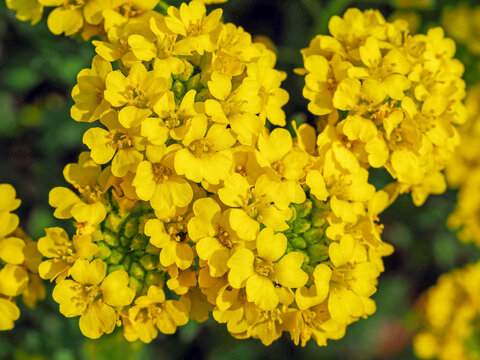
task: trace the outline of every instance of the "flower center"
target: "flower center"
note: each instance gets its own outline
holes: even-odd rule
[[[153,164],[153,167],[154,177],[157,184],[161,184],[166,182],[172,174],[172,172],[170,168],[161,164]]]
[[[230,249],[233,247],[233,243],[231,239],[230,238],[229,234],[224,228],[220,227],[218,229],[218,233],[217,237],[220,242],[225,246]]]
[[[201,35],[204,29],[203,24],[190,24],[187,29],[187,36],[192,37],[198,36]]]
[[[109,143],[111,147],[117,150],[127,149],[133,147],[133,140],[130,136],[130,135],[125,132],[118,131],[112,135],[111,133],[109,136],[112,140]]]
[[[136,9],[134,4],[130,3],[127,3],[122,5],[115,9],[116,12],[125,17],[130,18],[135,17],[140,15],[143,11],[139,9]]]
[[[203,139],[202,140],[198,140],[193,142],[188,148],[193,153],[195,157],[201,157],[207,154],[212,153],[215,151],[213,147],[210,143]]]
[[[274,270],[274,265],[272,262],[256,257],[254,262],[254,266],[255,272],[259,275],[267,277],[271,279],[276,282],[276,278]]]
[[[135,87],[130,87],[129,91],[128,91],[130,99],[130,104],[139,108],[149,108],[150,106],[150,102],[146,93],[143,89],[140,88],[140,85],[136,85]]]
[[[85,5],[85,1],[83,0],[66,0],[64,4],[64,7],[70,9],[77,9],[82,7]]]

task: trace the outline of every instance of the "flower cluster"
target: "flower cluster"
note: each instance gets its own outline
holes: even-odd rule
[[[450,8],[449,8],[443,13],[442,24],[447,34],[460,44],[465,45],[472,54],[480,55],[480,41],[478,37],[480,33],[480,5],[472,8],[462,3],[462,5]]]
[[[305,345],[311,337],[320,345],[343,336],[347,325],[376,311],[371,295],[376,291],[377,278],[383,270],[382,257],[391,253],[393,247],[382,242],[378,215],[392,200],[385,191],[377,191],[368,181],[368,171],[341,143],[329,142],[310,125],[295,127],[295,136],[282,127],[267,131],[266,122],[283,127],[286,123],[282,107],[288,100],[288,93],[279,87],[286,74],[274,69],[276,55],[261,43],[252,42],[251,36],[236,25],[222,23],[219,9],[207,15],[204,2],[195,0],[178,8],[170,7],[166,15],[156,14],[140,24],[120,26],[103,41],[94,41],[97,53],[91,68],[80,71],[72,94],[75,104],[70,112],[76,121],[100,122],[104,127],[91,127],[82,138],[90,151],[81,154],[77,163],[67,165],[63,175],[76,191],[61,187],[51,190],[50,201],[58,218],[73,219],[76,231],[72,238],[62,228],[49,228],[37,246],[45,258],[39,269],[42,278],[57,282],[52,296],[60,305],[60,312],[69,317],[80,316],[80,328],[87,337],[96,338],[123,324],[125,339],[149,342],[160,332],[170,334],[190,319],[205,321],[211,312],[217,322],[224,323],[235,338],[255,337],[268,345],[287,331],[295,343]]]
[[[460,146],[457,150],[456,155],[448,164],[446,173],[449,186],[459,189],[457,205],[455,210],[449,217],[448,223],[451,228],[459,230],[457,235],[460,240],[466,242],[473,242],[480,246],[480,217],[476,214],[480,214],[480,190],[478,186],[480,179],[480,119],[479,115],[480,105],[480,85],[476,85],[468,89],[467,96],[465,103],[467,111],[468,121],[458,129],[462,141]]]
[[[461,77],[464,70],[463,65],[453,57],[456,43],[445,37],[442,28],[433,28],[425,35],[410,35],[406,21],[387,22],[378,11],[350,9],[342,17],[334,16],[329,23],[330,36],[320,35],[313,39],[308,48],[303,50],[305,69],[296,70],[305,76],[304,96],[310,101],[308,108],[314,114],[320,116],[318,126],[323,144],[335,142],[356,156],[363,167],[385,168],[396,181],[396,191],[402,193],[411,191],[413,200],[419,206],[432,193],[437,194],[445,191],[446,183],[442,171],[460,141],[455,125],[465,122],[465,111],[461,101],[465,94],[465,85]]]
[[[41,260],[41,256],[37,250],[36,243],[27,237],[18,226],[19,222],[19,217],[11,212],[20,207],[20,200],[16,198],[16,193],[14,188],[8,184],[0,184],[0,315],[0,330],[11,330],[14,326],[14,321],[18,319],[20,315],[20,311],[15,302],[16,297],[22,295],[23,302],[29,307],[33,307],[36,301],[45,297],[45,290],[42,282],[38,275],[38,266]]]
[[[454,359],[463,360],[474,359],[478,354],[480,329],[478,321],[480,313],[480,303],[478,295],[480,291],[480,263],[476,263],[443,275],[439,279],[436,285],[426,292],[423,307],[423,326],[420,332],[414,337],[414,349],[417,356],[422,359]]]
[[[57,35],[64,34],[67,36],[74,36],[79,34],[86,40],[94,36],[105,37],[109,32],[114,31],[116,27],[128,23],[135,24],[139,24],[145,21],[153,14],[153,10],[159,2],[159,0],[51,0],[6,0],[7,7],[17,12],[16,16],[19,20],[26,21],[30,21],[32,25],[40,21],[43,15],[44,7],[53,7],[48,16],[47,23],[49,28],[52,33]]]
[[[128,23],[133,27],[138,26],[156,14],[154,10],[159,3],[163,7],[168,7],[163,1],[158,0],[39,0],[6,0],[7,7],[16,12],[17,20],[28,21],[33,25],[39,22],[43,15],[44,8],[52,8],[47,19],[48,28],[55,35],[75,36],[80,34],[85,41],[95,36],[103,38],[107,38],[111,33],[115,33],[118,26],[122,26]],[[200,0],[206,4],[215,4],[224,3],[228,0]]]

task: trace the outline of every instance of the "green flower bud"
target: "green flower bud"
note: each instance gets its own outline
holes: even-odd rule
[[[109,274],[115,271],[120,270],[126,271],[126,270],[123,265],[119,264],[115,265],[109,265],[107,271],[108,275]]]
[[[142,266],[145,270],[154,270],[156,267],[158,263],[158,257],[151,254],[146,254],[142,257],[141,257],[139,261]]]
[[[310,229],[311,225],[311,224],[309,220],[305,218],[299,218],[293,223],[292,230],[293,228],[293,233],[297,234],[301,234]]]
[[[123,260],[125,255],[122,248],[113,248],[112,251],[110,258],[106,260],[108,263],[113,264],[120,264]]]
[[[328,246],[321,244],[314,244],[310,246],[309,246],[307,250],[311,261],[311,264],[315,264],[326,261],[329,257],[328,252]]]
[[[129,281],[129,287],[134,290],[138,294],[140,294],[142,290],[144,285],[142,280],[140,280],[131,275],[130,274]]]
[[[124,221],[125,223],[125,218],[124,218],[113,212],[110,212],[104,222],[105,229],[109,230],[112,232],[116,233],[120,232],[123,226]]]
[[[173,79],[176,80],[183,82],[186,82],[192,75],[194,71],[194,66],[189,62],[185,60],[183,61],[185,66],[183,73],[177,74],[172,75]]]
[[[289,237],[288,240],[294,250],[299,249],[303,250],[307,248],[307,244],[305,240],[300,236],[295,234],[291,234],[293,235]]]
[[[145,235],[139,234],[137,234],[132,240],[130,245],[130,249],[135,250],[145,249],[148,243],[148,239]]]
[[[309,245],[323,242],[324,235],[325,231],[321,228],[311,228],[302,235],[303,237]]]
[[[124,229],[124,235],[127,237],[131,238],[137,234],[139,233],[138,224],[138,218],[129,218],[125,224]]]
[[[173,84],[171,89],[174,94],[175,98],[176,99],[178,100],[182,99],[186,92],[186,89],[184,84],[178,80],[174,80]]]
[[[148,271],[146,274],[144,282],[146,290],[148,287],[153,285],[158,286],[163,286],[165,281],[164,280],[164,275],[161,273],[157,271]]]
[[[113,248],[121,246],[120,245],[120,243],[118,234],[110,232],[111,231],[104,231],[103,238],[106,243],[111,247]]]
[[[192,89],[196,90],[197,93],[199,93],[204,87],[201,81],[201,75],[199,74],[197,74],[189,78],[185,85],[186,87],[186,91],[192,90]]]
[[[125,256],[125,257],[122,263],[124,266],[127,272],[130,268],[133,260],[132,260],[131,256]]]
[[[132,262],[132,263],[129,270],[129,274],[134,277],[138,279],[143,279],[145,275],[145,271],[141,265],[137,262]]]
[[[328,224],[327,219],[325,215],[325,210],[320,208],[315,208],[312,210],[311,219],[311,223],[313,227],[322,227]]]
[[[195,101],[198,102],[203,102],[209,98],[211,97],[208,89],[203,89],[199,92],[198,92],[195,98]]]
[[[101,260],[105,260],[109,258],[110,257],[112,252],[111,251],[110,247],[103,241],[101,241],[97,243],[98,249],[96,255],[96,257],[100,258]]]
[[[160,252],[160,249],[149,243],[148,243],[145,249],[145,252],[151,254],[156,255],[158,256]]]
[[[297,218],[304,218],[310,215],[313,206],[312,201],[308,200],[305,201],[305,202],[301,204],[295,205],[296,213]]]

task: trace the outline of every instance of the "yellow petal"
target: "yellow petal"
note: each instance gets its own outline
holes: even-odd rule
[[[230,93],[232,88],[231,79],[229,75],[215,71],[211,74],[211,79],[208,83],[208,87],[212,95],[217,99],[221,100],[225,100]]]
[[[96,259],[91,262],[87,260],[82,259],[78,259],[72,267],[70,273],[73,279],[78,282],[82,284],[87,284],[96,285],[100,284],[105,277],[106,273],[106,266],[104,262],[100,259]]]
[[[254,254],[249,250],[245,248],[239,248],[230,258],[227,262],[227,266],[231,269],[228,275],[228,280],[232,287],[238,289],[243,287],[246,280],[254,274],[253,261],[254,263]]]
[[[281,233],[274,234],[273,230],[269,228],[263,228],[258,235],[256,242],[257,251],[259,256],[263,259],[273,262],[280,258],[284,254],[287,247],[287,239],[285,235]]]
[[[104,303],[96,301],[88,307],[87,311],[82,315],[79,321],[79,326],[82,334],[91,339],[96,339],[100,337],[104,333],[110,334],[114,330],[116,322],[116,317],[115,312],[112,307],[109,306]]]
[[[127,273],[122,270],[118,270],[109,274],[103,281],[100,287],[101,289],[104,301],[109,305],[114,306],[124,306],[128,305],[132,302],[135,295],[135,291],[128,287],[129,278]]]
[[[310,187],[310,191],[317,199],[322,201],[326,201],[329,195],[328,190],[327,192],[325,181],[320,171],[316,170],[311,170],[306,177],[306,184]]]
[[[0,331],[11,330],[14,326],[14,321],[20,317],[20,311],[14,302],[0,297]]]
[[[248,301],[255,303],[261,310],[270,310],[274,309],[277,305],[279,300],[272,281],[265,277],[255,274],[247,280],[246,285],[246,292]]]
[[[330,259],[336,267],[343,265],[350,261],[354,253],[355,243],[354,238],[350,235],[344,235],[341,239],[339,243],[336,242],[332,242],[329,247],[329,253]]]
[[[67,279],[59,282],[55,287],[52,294],[53,299],[60,305],[59,310],[64,316],[69,317],[73,317],[78,316],[84,313],[88,304],[80,300],[83,290],[84,292],[83,286],[72,280]]]
[[[0,270],[0,294],[8,296],[16,296],[22,293],[28,284],[28,274],[26,270],[22,267],[17,265],[7,264]]]
[[[308,280],[308,275],[300,268],[303,264],[304,258],[303,254],[296,252],[290,252],[283,257],[279,262],[274,265],[275,275],[277,276],[279,283],[283,286],[290,288],[298,288],[306,284]]]
[[[245,240],[250,241],[255,239],[258,233],[260,227],[259,223],[250,217],[248,215],[243,209],[232,209],[230,212],[229,221],[232,228],[241,239]]]
[[[13,237],[6,238],[0,239],[0,259],[9,264],[14,264],[18,265],[23,263],[25,259],[23,251],[24,246],[25,248],[25,243],[22,239]]]

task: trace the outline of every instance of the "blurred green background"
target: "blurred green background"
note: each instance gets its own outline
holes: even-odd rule
[[[85,340],[78,328],[78,318],[67,319],[60,315],[49,290],[46,301],[39,303],[34,310],[21,306],[22,314],[13,331],[0,333],[0,359],[46,359],[59,360],[82,359],[233,359],[415,359],[411,346],[411,337],[419,324],[415,309],[423,291],[435,283],[439,274],[480,258],[478,248],[458,242],[454,234],[444,224],[455,203],[457,193],[450,191],[443,196],[433,196],[420,208],[415,207],[408,196],[403,196],[381,216],[384,229],[383,239],[395,246],[396,252],[386,259],[386,271],[380,278],[377,292],[374,296],[379,310],[367,320],[361,320],[350,326],[343,340],[329,342],[328,347],[320,348],[312,340],[305,348],[295,347],[286,336],[266,348],[257,340],[234,340],[223,326],[210,321],[200,325],[192,321],[172,336],[161,336],[148,346],[124,341],[120,331],[96,341]],[[35,26],[15,20],[13,12],[0,0],[0,183],[6,182],[14,185],[22,202],[19,214],[24,228],[35,240],[44,235],[44,228],[60,224],[53,217],[48,202],[48,192],[52,187],[65,184],[61,173],[66,163],[75,161],[82,148],[81,138],[88,125],[74,122],[68,112],[73,103],[70,94],[80,70],[90,66],[94,51],[91,45],[80,40],[55,36],[48,31],[45,19]],[[302,98],[303,79],[292,72],[303,64],[299,50],[305,47],[316,33],[327,33],[328,18],[336,14],[340,15],[349,7],[379,9],[385,17],[406,15],[419,25],[419,32],[440,24],[442,12],[457,2],[426,0],[367,1],[273,0],[231,0],[222,6],[225,20],[243,27],[254,36],[266,36],[277,46],[278,68],[289,73],[284,85],[291,95],[291,100],[285,108],[288,118],[313,123],[313,117],[305,112],[307,102]],[[471,85],[479,80],[479,59],[459,45],[456,56],[466,64],[465,80]],[[382,173],[377,171],[375,185],[381,186],[388,178]],[[463,2],[474,6],[477,1]]]

